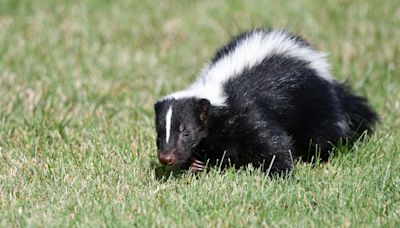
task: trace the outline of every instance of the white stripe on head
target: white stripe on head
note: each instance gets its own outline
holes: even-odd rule
[[[172,105],[171,105],[168,110],[166,116],[166,142],[168,143],[170,135],[171,124],[172,114]]]

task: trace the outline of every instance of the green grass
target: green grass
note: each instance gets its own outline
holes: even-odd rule
[[[400,87],[400,8],[397,0],[377,1],[322,1],[314,0],[292,1],[102,1],[95,0],[81,1],[0,0],[0,226],[173,226],[305,226],[400,226],[400,220]],[[302,35],[318,48],[330,53],[329,59],[334,74],[339,81],[348,81],[357,93],[366,96],[381,116],[381,123],[373,137],[348,149],[341,148],[331,162],[313,167],[307,164],[298,164],[291,178],[269,178],[257,170],[229,170],[221,173],[215,170],[195,176],[185,174],[167,178],[156,164],[156,154],[153,103],[161,96],[184,87],[189,84],[216,49],[239,31],[259,26],[270,27],[283,27]]]

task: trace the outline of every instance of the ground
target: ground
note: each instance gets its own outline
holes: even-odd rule
[[[397,0],[377,1],[346,0],[328,1],[309,0],[295,1],[118,1],[94,0],[80,1],[0,0],[0,226],[183,226],[306,226],[400,226],[400,147],[397,141],[400,137],[400,8]],[[218,47],[238,32],[255,27],[285,28],[306,38],[318,49],[328,52],[333,73],[339,82],[347,81],[356,93],[367,97],[380,116],[381,121],[375,134],[350,148],[338,147],[335,156],[327,163],[313,166],[299,162],[290,178],[269,178],[258,170],[227,170],[221,173],[217,169],[195,176],[186,173],[168,176],[166,171],[157,164],[155,140],[153,103],[161,96],[184,87],[189,84]]]

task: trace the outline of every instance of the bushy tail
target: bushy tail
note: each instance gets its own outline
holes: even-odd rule
[[[343,107],[346,114],[349,119],[348,124],[352,132],[350,136],[353,138],[359,138],[366,130],[368,133],[372,133],[376,124],[379,120],[377,113],[369,106],[366,99],[362,97],[353,94],[349,88],[344,84],[336,84],[336,91],[338,95]]]

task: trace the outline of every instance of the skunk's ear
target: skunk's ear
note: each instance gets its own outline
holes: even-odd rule
[[[207,123],[208,116],[210,104],[210,101],[206,99],[200,99],[198,102],[198,107],[200,115],[200,119],[203,124],[204,125],[208,124]]]

